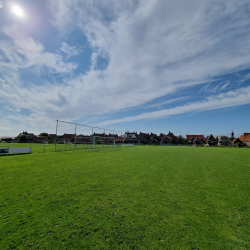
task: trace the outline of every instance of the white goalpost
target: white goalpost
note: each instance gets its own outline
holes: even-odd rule
[[[57,120],[56,127],[56,134],[50,134],[50,138],[55,144],[55,151],[81,150],[88,150],[107,149],[112,148],[121,147],[120,140],[116,143],[116,140],[122,138],[122,132],[113,130],[96,127],[63,121]],[[121,132],[120,136],[114,132]],[[107,134],[107,131],[111,131],[112,133]]]

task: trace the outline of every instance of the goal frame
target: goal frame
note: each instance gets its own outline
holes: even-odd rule
[[[119,147],[120,143],[116,141],[118,138],[122,137],[122,132],[123,131],[117,131],[113,129],[109,129],[97,127],[86,125],[75,123],[60,120],[56,120],[56,133],[50,135],[55,144],[55,152],[57,152],[57,148],[58,140],[59,138],[60,143],[58,144],[63,144],[63,138],[65,146],[64,149],[66,152],[66,141],[68,142],[70,136],[70,141],[74,144],[73,151],[77,148],[79,144],[83,144],[83,149],[85,144],[86,145],[90,145],[89,149],[91,149],[95,150],[97,144],[96,142],[97,138],[101,138],[103,141],[103,147],[108,144],[108,147],[113,144],[114,148],[116,147],[116,142]],[[90,133],[82,132],[79,135],[79,127],[82,128],[91,130]],[[66,124],[73,127],[67,127],[66,125],[66,129],[61,129],[61,124]],[[99,134],[93,131],[95,130],[99,129],[97,130],[103,130],[103,133]],[[107,135],[105,132],[108,130],[113,132],[113,134]],[[121,133],[121,136],[117,134],[114,133],[117,132]],[[71,131],[66,133],[65,134],[66,131],[64,130]],[[111,140],[107,143],[107,139]],[[83,142],[86,140],[88,142]],[[57,133],[60,131],[60,134]]]

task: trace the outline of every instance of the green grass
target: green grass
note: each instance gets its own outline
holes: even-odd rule
[[[32,154],[0,157],[0,249],[185,249],[250,249],[250,196],[250,149],[232,148],[214,148],[137,146],[132,148],[122,148],[115,150],[106,150],[94,152],[84,151],[49,152],[44,154]]]
[[[38,153],[51,152],[55,152],[55,144],[48,144],[30,143],[0,143],[0,148],[5,148],[9,146],[12,147],[31,147],[31,153]],[[82,150],[93,150],[93,145],[91,144],[76,144],[76,146],[74,149],[74,144],[57,144],[56,147],[56,151],[63,151]],[[104,149],[112,149],[114,148],[113,144],[95,144],[95,150]],[[120,147],[120,145],[116,143],[116,147]]]

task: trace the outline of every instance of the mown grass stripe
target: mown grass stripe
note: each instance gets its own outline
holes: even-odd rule
[[[250,206],[249,195],[250,187],[249,178],[250,174],[249,163],[250,157],[248,149],[214,148],[202,148],[138,146],[131,148],[122,148],[118,150],[91,152],[81,150],[54,153],[22,155],[0,158],[0,249],[246,249],[250,248],[249,241],[249,231],[250,227],[249,218]]]

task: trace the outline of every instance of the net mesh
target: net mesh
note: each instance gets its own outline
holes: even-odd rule
[[[54,136],[55,146],[55,151],[79,150],[95,150],[99,149],[120,147],[121,145],[120,141],[116,140],[120,137],[116,134],[114,134],[114,130],[99,128],[91,126],[84,125],[61,121],[57,121],[57,132]]]

